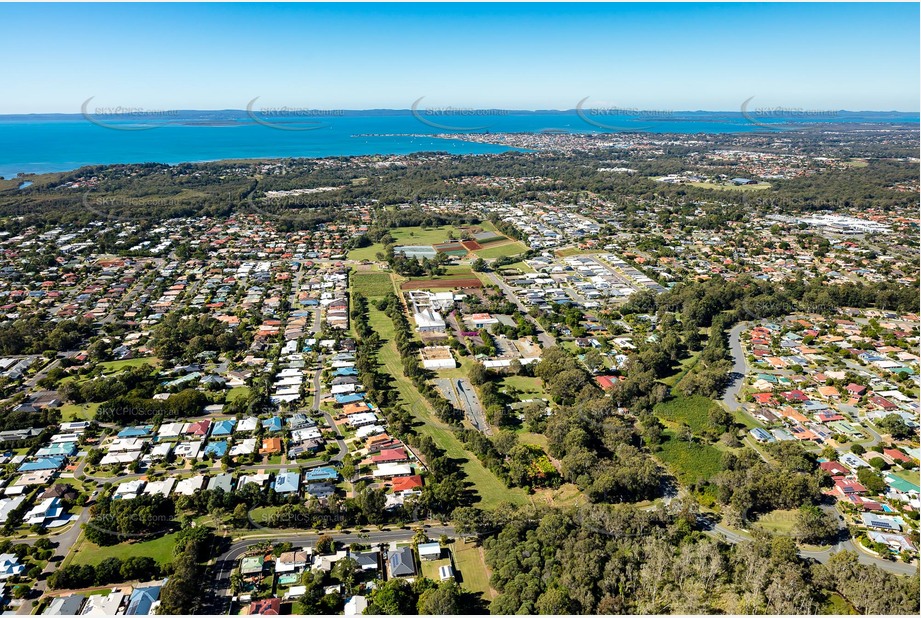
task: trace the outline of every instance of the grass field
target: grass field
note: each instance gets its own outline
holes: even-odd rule
[[[402,364],[396,345],[393,341],[394,331],[392,322],[388,316],[371,305],[369,311],[369,320],[371,328],[380,335],[385,342],[379,353],[379,359],[385,370],[394,378],[394,385],[407,409],[423,424],[416,428],[420,433],[429,435],[440,448],[444,449],[450,458],[467,460],[462,464],[464,475],[482,500],[477,505],[486,508],[494,507],[505,501],[520,505],[528,502],[524,490],[507,488],[503,482],[481,464],[475,456],[467,451],[449,427],[434,417],[426,401],[421,397],[413,384],[402,374]]]
[[[677,439],[672,431],[668,430],[662,432],[667,439],[654,455],[666,464],[684,486],[707,481],[721,470],[721,452],[713,446],[696,442],[689,442]]]
[[[159,360],[152,357],[143,357],[125,360],[113,361],[99,363],[99,367],[101,367],[104,373],[109,374],[117,372],[130,367],[137,367],[147,365],[159,365]]]
[[[660,381],[673,389],[680,381],[696,364],[699,357],[699,353],[694,353],[689,357],[681,360],[678,371],[672,375],[661,379]]]
[[[567,257],[577,255],[581,255],[585,254],[594,253],[591,251],[574,247],[570,247],[559,250],[555,252],[557,256],[562,257]]]
[[[462,581],[462,585],[465,589],[482,594],[484,599],[489,600],[495,598],[496,594],[489,584],[489,574],[480,548],[473,543],[466,543],[459,539],[454,545],[453,550],[455,565]]]
[[[392,280],[390,274],[386,273],[360,272],[353,272],[350,278],[350,281],[353,292],[360,293],[369,298],[376,297],[384,297],[389,293],[394,291]]]
[[[90,403],[86,404],[66,404],[60,407],[61,417],[63,421],[92,420],[95,416],[96,411],[101,404],[99,403]]]
[[[774,534],[787,536],[791,534],[795,526],[796,518],[796,510],[776,510],[765,514],[758,518],[756,525]]]
[[[715,407],[719,407],[718,403],[705,397],[697,395],[695,396],[680,396],[656,405],[654,411],[655,415],[665,422],[677,423],[686,422],[695,434],[699,434],[709,426],[709,411]]]
[[[831,593],[828,598],[825,609],[824,614],[829,615],[857,615],[858,613],[850,603],[840,595],[837,593]]]
[[[523,430],[517,432],[520,444],[532,444],[540,447],[546,451],[549,449],[549,445],[547,437],[542,434],[528,432]]]
[[[366,247],[352,250],[348,252],[347,257],[350,260],[360,261],[365,260],[373,261],[376,260],[376,253],[384,251],[384,246],[380,243],[376,243]]]
[[[250,388],[245,386],[240,387],[236,387],[232,388],[227,392],[226,399],[227,402],[231,402],[239,398],[247,396],[250,392]]]
[[[533,396],[543,396],[542,383],[541,379],[536,377],[519,376],[515,375],[510,375],[504,377],[500,382],[500,390],[504,388],[514,388],[521,392],[525,399],[529,399]]]
[[[537,272],[523,261],[519,261],[502,268],[505,269],[516,269],[523,273],[530,273]]]
[[[451,566],[451,559],[447,557],[437,560],[432,560],[420,561],[422,575],[436,582],[440,582],[439,571],[440,566]],[[442,556],[448,556],[447,551],[442,547]]]
[[[489,245],[485,248],[477,250],[475,253],[479,258],[488,259],[511,256],[517,255],[523,253],[528,250],[528,247],[519,241],[497,245]]]
[[[122,543],[115,545],[101,547],[85,540],[72,560],[72,564],[95,566],[107,558],[114,557],[124,560],[133,556],[150,557],[162,565],[172,561],[176,533],[172,533],[147,541],[127,543]]]
[[[724,191],[740,191],[744,192],[749,191],[758,191],[770,189],[771,185],[768,183],[761,183],[754,185],[735,185],[731,184],[727,185],[719,185],[714,183],[702,182],[691,182],[690,185],[701,188]]]

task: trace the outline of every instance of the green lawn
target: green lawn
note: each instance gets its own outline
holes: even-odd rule
[[[504,269],[516,269],[524,273],[530,273],[537,272],[523,261],[519,261],[501,268]]]
[[[384,246],[380,243],[376,243],[366,247],[352,250],[348,252],[347,257],[349,260],[360,261],[366,260],[371,261],[376,261],[376,254],[384,250]]]
[[[436,244],[448,241],[451,235],[458,240],[462,238],[465,234],[463,230],[452,225],[447,225],[443,226],[430,228],[425,228],[418,226],[394,229],[390,230],[390,234],[394,237],[398,245],[429,245]]]
[[[152,357],[142,357],[140,358],[136,358],[117,361],[112,361],[99,363],[99,367],[101,367],[104,373],[109,374],[117,372],[130,367],[137,367],[145,365],[155,365],[159,364],[159,360]]]
[[[463,588],[483,595],[485,599],[490,600],[495,596],[489,584],[489,575],[480,548],[473,543],[464,543],[459,539],[452,548],[458,577]]]
[[[570,257],[570,256],[594,253],[593,251],[578,248],[574,247],[568,247],[555,252],[557,256],[562,257]]]
[[[709,411],[714,407],[718,407],[719,403],[699,395],[693,396],[679,396],[655,406],[654,413],[665,422],[679,423],[684,422],[688,424],[693,432],[698,435],[709,426]]]
[[[402,364],[396,345],[393,341],[394,331],[392,322],[388,316],[371,305],[369,309],[369,322],[373,330],[378,333],[385,342],[380,351],[379,358],[384,370],[394,378],[394,385],[400,395],[403,405],[423,424],[416,428],[421,433],[430,436],[440,448],[444,449],[450,458],[466,460],[461,466],[465,476],[481,499],[479,506],[487,508],[494,507],[504,502],[519,504],[527,504],[527,497],[524,491],[519,488],[510,489],[491,472],[483,466],[475,456],[467,451],[448,425],[443,423],[434,417],[426,401],[421,397],[413,384],[402,374]]]
[[[503,378],[500,382],[500,390],[506,388],[514,388],[521,392],[525,399],[543,396],[542,383],[541,379],[536,377],[519,376],[515,375],[511,375]]]
[[[367,297],[384,297],[389,293],[394,291],[393,283],[389,273],[361,272],[353,272],[350,278],[350,281],[353,292],[362,294]]]
[[[695,365],[699,357],[699,353],[694,353],[693,355],[680,361],[680,365],[678,371],[674,374],[659,380],[664,384],[672,388],[674,388],[680,381]]]
[[[226,396],[226,401],[231,402],[239,398],[244,397],[248,395],[250,391],[249,387],[244,386],[242,387],[237,387],[231,388],[228,392]]]
[[[774,534],[787,536],[791,534],[796,522],[796,510],[780,510],[780,509],[765,514],[758,518],[756,525]]]
[[[421,567],[422,575],[436,582],[440,582],[439,571],[440,566],[451,566],[451,559],[448,557],[437,560],[431,560],[421,561]],[[447,556],[447,552],[443,547],[442,552],[442,556]]]
[[[525,244],[518,241],[495,246],[488,245],[486,248],[475,251],[477,256],[484,259],[488,259],[511,256],[517,255],[525,252],[529,249]]]
[[[133,542],[127,542],[114,545],[101,547],[85,540],[72,560],[72,564],[95,566],[107,558],[114,557],[124,560],[133,556],[150,557],[162,565],[172,561],[176,533],[171,533],[149,541]]]
[[[676,439],[672,431],[668,430],[663,432],[667,439],[660,447],[655,456],[666,464],[684,486],[707,481],[721,470],[721,454],[719,450],[712,446],[694,441],[690,442]]]
[[[96,411],[102,403],[90,403],[88,404],[66,404],[60,407],[61,417],[63,421],[92,420],[95,416]]]
[[[549,448],[549,443],[547,438],[544,434],[533,433],[522,430],[517,432],[520,444],[530,444],[538,446],[547,451]]]

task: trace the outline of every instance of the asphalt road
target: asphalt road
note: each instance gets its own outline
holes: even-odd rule
[[[876,566],[886,571],[900,575],[910,575],[915,573],[919,567],[909,564],[881,559],[865,552],[850,538],[841,538],[836,544],[825,549],[814,551],[800,549],[798,552],[801,557],[814,560],[821,563],[827,563],[833,555],[842,551],[850,551],[856,553],[861,564]],[[708,522],[705,518],[699,517],[698,522],[703,528],[706,534],[723,539],[727,542],[734,544],[749,542],[749,538],[745,535],[717,523]],[[832,513],[838,523],[840,530],[846,534],[846,525],[843,519],[833,506],[824,505],[823,509]]]
[[[479,401],[472,385],[468,380],[462,379],[455,379],[454,386],[459,399],[462,403],[473,425],[480,431],[487,435],[491,435],[492,431],[485,417],[484,411]]]
[[[722,402],[730,411],[734,412],[742,408],[738,396],[744,383],[744,379],[748,369],[747,361],[745,357],[741,342],[741,333],[748,327],[747,323],[743,322],[735,325],[730,331],[728,340],[730,352],[733,360],[733,367],[729,375],[729,382],[721,398]]]
[[[491,272],[485,273],[490,280],[498,286],[513,303],[517,306],[524,317],[535,326],[538,340],[543,348],[551,347],[556,345],[556,341],[554,337],[544,331],[538,322],[529,314],[527,309],[514,292],[511,287],[504,282],[501,277]]]

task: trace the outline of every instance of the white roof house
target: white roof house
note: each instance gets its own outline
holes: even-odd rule
[[[161,438],[172,438],[179,437],[182,433],[187,423],[177,422],[173,422],[169,423],[164,423],[158,431],[158,436]]]
[[[173,478],[169,478],[161,481],[152,481],[148,483],[143,492],[144,494],[151,495],[158,494],[164,497],[168,497],[172,490],[177,480]]]
[[[178,482],[175,487],[175,493],[183,495],[191,495],[196,491],[202,489],[206,480],[205,476],[192,476]]]
[[[378,465],[377,469],[372,472],[374,478],[388,478],[398,476],[408,476],[413,473],[411,464],[398,464],[384,463]]]

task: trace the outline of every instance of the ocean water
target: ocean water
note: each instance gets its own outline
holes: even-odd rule
[[[456,154],[483,154],[509,151],[508,147],[435,137],[468,132],[608,132],[641,131],[655,133],[730,133],[789,130],[806,125],[832,127],[839,123],[865,123],[889,125],[919,124],[918,113],[841,113],[829,118],[770,118],[762,120],[736,112],[675,112],[648,118],[636,113],[615,115],[586,112],[509,112],[495,109],[441,114],[404,110],[267,116],[243,111],[200,112],[184,111],[169,114],[103,116],[89,114],[0,116],[0,177],[11,178],[20,173],[37,173],[72,170],[84,165],[153,162],[170,164],[230,159],[404,154],[418,152],[438,151]]]

